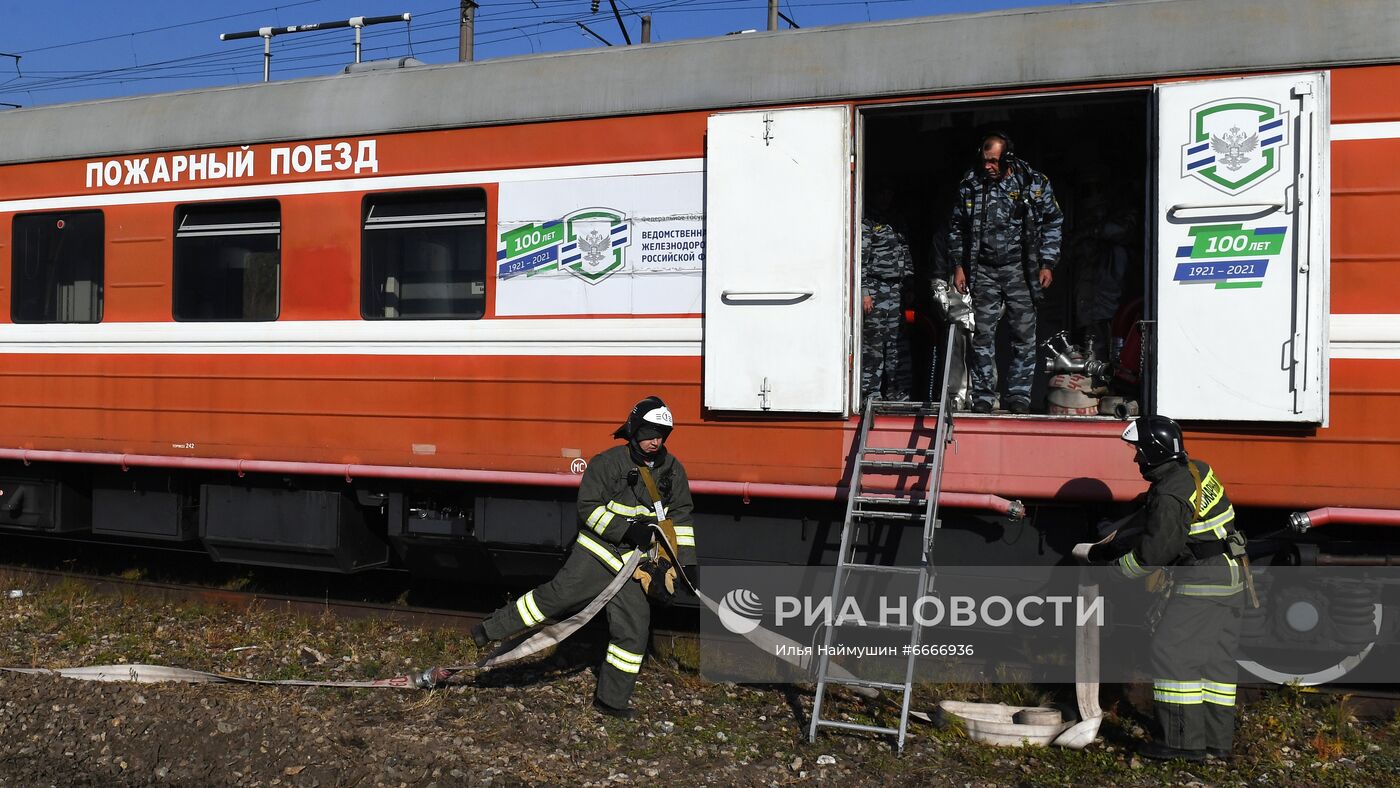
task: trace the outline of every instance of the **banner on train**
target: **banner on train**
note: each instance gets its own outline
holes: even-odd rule
[[[702,173],[695,171],[502,183],[500,189],[496,260],[496,315],[537,315],[698,314],[701,310],[701,291],[704,256],[703,191]]]

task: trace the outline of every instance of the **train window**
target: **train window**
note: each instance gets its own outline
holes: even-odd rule
[[[361,312],[365,319],[479,319],[485,312],[485,193],[478,189],[455,190],[368,195],[364,202],[361,291]]]
[[[275,321],[279,315],[281,207],[276,201],[251,202],[204,204],[177,207],[174,249],[173,316],[178,321]]]
[[[104,217],[100,211],[16,215],[13,220],[12,267],[12,319],[18,323],[96,323],[101,321],[103,308],[104,238]]]

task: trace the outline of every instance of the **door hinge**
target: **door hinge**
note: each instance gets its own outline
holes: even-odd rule
[[[758,392],[760,408],[763,410],[767,410],[771,409],[771,402],[770,398],[771,388],[768,383],[768,378],[764,377],[762,380],[760,389]]]
[[[766,146],[770,146],[773,136],[771,129],[773,121],[771,114],[765,114],[763,122],[764,122],[764,133],[763,138]]]

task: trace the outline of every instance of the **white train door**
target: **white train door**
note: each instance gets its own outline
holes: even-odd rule
[[[1328,213],[1329,207],[1327,81],[1322,73],[1301,74],[1159,85],[1155,295],[1156,299],[1156,411],[1174,418],[1200,420],[1325,423],[1327,416]]]
[[[851,146],[850,110],[845,107],[721,113],[709,117],[706,162],[706,275],[704,305],[704,406],[710,410],[846,414],[850,384]]]

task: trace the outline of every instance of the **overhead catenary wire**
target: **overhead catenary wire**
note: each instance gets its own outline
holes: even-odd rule
[[[123,38],[148,33],[166,31],[255,14],[319,2],[321,0],[300,0],[274,6],[194,20],[138,30],[55,44],[23,50],[20,54],[29,54]]]
[[[77,90],[121,84],[186,83],[192,88],[226,84],[250,78],[258,72],[258,45],[224,48],[144,63],[85,70],[39,69],[0,83],[0,97],[21,93],[36,94]],[[572,48],[556,36],[588,18],[588,9],[575,0],[506,0],[489,4],[478,12],[475,44],[487,53],[495,46],[523,38],[531,50]],[[443,8],[415,13],[413,31],[364,31],[365,56],[388,57],[407,50],[420,59],[443,55],[454,58],[457,52],[459,2]],[[311,40],[279,44],[271,72],[280,79],[334,73],[348,61],[349,43],[343,35],[307,34]],[[753,7],[751,0],[664,0],[632,6],[625,0],[619,3],[619,14],[633,16],[663,12],[693,14],[727,14]],[[155,31],[207,23],[207,19],[37,47],[28,52],[83,45]],[[783,18],[795,27],[794,9],[867,5],[866,0],[820,0],[808,3],[788,0]],[[259,13],[251,11],[209,18],[213,21]],[[869,5],[903,3],[911,0],[869,0]],[[284,9],[306,4],[307,0],[267,8]],[[555,35],[552,44],[542,40]]]
[[[45,77],[15,86],[12,79],[6,92],[18,92],[93,84],[110,84],[119,82],[142,81],[154,74],[160,79],[176,79],[188,76],[202,76],[214,73],[226,73],[231,70],[222,66],[235,65],[256,53],[256,47],[243,47],[236,49],[226,48],[132,66],[121,66],[110,69],[80,70],[61,73],[57,71],[41,72]],[[319,41],[279,46],[279,60],[285,62],[293,60],[308,61],[308,70],[321,63],[332,63],[339,65],[343,60],[343,41],[323,38]],[[280,54],[292,49],[313,48],[335,47],[314,58],[288,58]],[[455,18],[443,22],[419,26],[419,30],[456,25]],[[446,41],[446,37],[419,40],[420,44]],[[425,16],[447,13],[455,9],[444,9],[421,14]],[[561,5],[568,0],[541,0],[546,4]],[[524,7],[525,2],[504,4]],[[562,23],[566,20],[549,20],[550,23]],[[389,37],[385,34],[374,38]],[[513,31],[509,37],[517,37]]]

